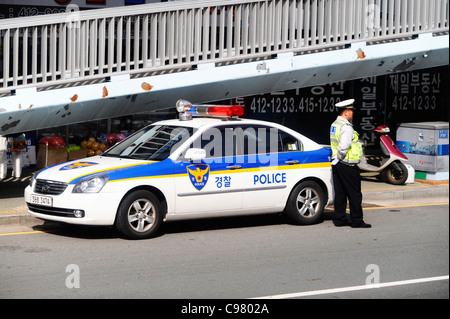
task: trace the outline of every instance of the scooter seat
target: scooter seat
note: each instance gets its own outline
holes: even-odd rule
[[[379,169],[379,167],[369,164],[366,162],[362,162],[358,164],[358,167],[363,170],[370,171],[378,171]]]

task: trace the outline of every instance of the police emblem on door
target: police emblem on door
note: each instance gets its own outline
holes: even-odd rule
[[[187,170],[189,177],[190,180],[193,186],[199,191],[203,189],[207,182],[208,181],[210,169],[208,164],[197,164],[195,165],[191,165],[187,166]]]

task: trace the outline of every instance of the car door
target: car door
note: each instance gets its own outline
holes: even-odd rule
[[[298,179],[297,173],[295,168],[299,162],[297,158],[302,146],[300,141],[286,133],[274,127],[260,125],[256,126],[248,126],[243,128],[244,140],[245,169],[244,180],[245,191],[243,208],[247,210],[258,210],[265,211],[273,209],[275,211],[284,206],[288,195],[291,189]]]
[[[242,209],[243,199],[243,177],[242,156],[237,156],[238,138],[235,133],[235,126],[221,126],[211,128],[202,133],[200,137],[191,144],[189,148],[199,148],[205,150],[207,156],[200,161],[194,162],[189,161],[185,157],[186,152],[183,152],[178,161],[175,162],[175,171],[180,173],[175,180],[175,194],[176,214],[187,214],[213,212],[225,213],[227,212],[234,213]]]

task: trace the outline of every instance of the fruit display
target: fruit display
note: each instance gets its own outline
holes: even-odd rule
[[[99,142],[93,137],[89,137],[89,139],[82,142],[81,141],[81,146],[82,148],[87,149],[87,154],[88,156],[92,156],[99,155],[104,152],[107,148],[105,144],[101,142]]]
[[[49,146],[47,147],[58,149],[67,147],[64,141],[61,137],[57,136],[44,136],[44,137],[40,139],[39,144],[45,144]]]

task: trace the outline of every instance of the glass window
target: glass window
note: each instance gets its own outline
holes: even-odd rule
[[[237,140],[238,134],[234,127],[215,127],[207,130],[202,134],[200,138],[195,141],[191,147],[204,149],[206,152],[206,158],[228,157],[232,156],[236,156],[236,150]]]
[[[244,128],[243,127],[244,149],[244,155],[265,154],[294,151],[301,151],[301,145],[297,139],[289,134],[272,127],[260,126],[249,126]]]
[[[270,154],[284,152],[301,151],[301,144],[296,138],[285,132],[273,127],[252,125],[246,126],[233,126],[229,127],[221,126],[208,129],[195,141],[190,146],[190,148],[200,148],[206,151],[206,158],[233,157],[240,155],[249,155]],[[184,158],[185,151],[180,157]]]
[[[280,146],[278,134],[278,130],[276,128],[251,126],[243,129],[244,145],[244,155],[263,154],[272,153],[276,153],[280,151]]]
[[[303,151],[302,145],[296,138],[289,134],[282,131],[279,131],[279,136],[280,140],[281,148],[283,152],[298,151]]]
[[[104,155],[105,156],[120,157],[147,160],[154,160],[158,161],[166,159],[174,151],[181,145],[183,141],[192,136],[193,128],[170,126],[153,125],[145,128],[137,132],[133,135],[109,149]]]

